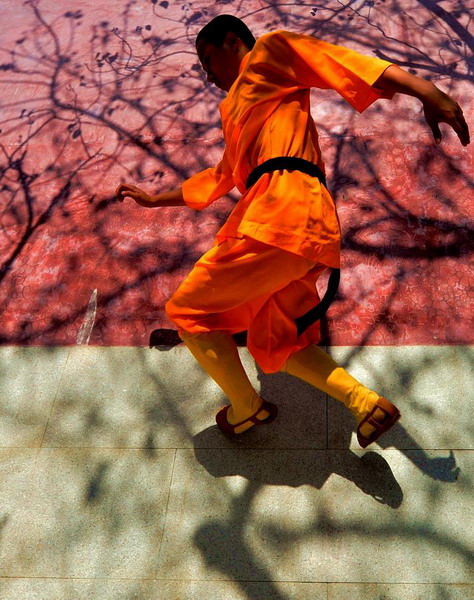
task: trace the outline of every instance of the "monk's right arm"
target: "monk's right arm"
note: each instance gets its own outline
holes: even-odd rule
[[[129,184],[121,183],[116,190],[116,195],[119,201],[123,201],[126,197],[130,197],[141,206],[149,208],[154,208],[176,206],[186,206],[186,204],[183,197],[182,188],[178,188],[174,190],[153,195],[148,194],[139,187]]]

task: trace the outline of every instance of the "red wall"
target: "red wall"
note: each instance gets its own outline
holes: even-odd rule
[[[237,196],[221,200],[200,214],[187,208],[143,209],[129,201],[120,205],[112,195],[120,181],[134,183],[151,192],[176,187],[189,175],[217,162],[222,152],[218,105],[223,95],[205,84],[194,50],[194,36],[207,21],[221,12],[240,16],[258,36],[271,29],[286,29],[312,35],[391,60],[433,81],[460,101],[469,122],[473,114],[473,36],[468,30],[468,1],[401,0],[397,2],[332,0],[318,4],[287,3],[280,5],[260,1],[230,2],[88,1],[61,2],[44,0],[21,3],[10,0],[0,6],[1,200],[0,342],[5,344],[46,345],[85,343],[100,345],[146,345],[151,329],[171,326],[163,312],[163,304],[198,257],[211,245],[213,236]],[[329,178],[336,198],[344,234],[341,298],[330,310],[329,335],[332,344],[465,344],[473,342],[472,240],[473,186],[472,149],[462,147],[454,133],[443,128],[443,145],[435,147],[417,101],[408,97],[379,102],[359,116],[335,93],[313,91],[312,112],[320,132]]]

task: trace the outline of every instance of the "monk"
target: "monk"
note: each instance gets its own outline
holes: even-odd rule
[[[180,337],[196,359],[221,388],[230,402],[217,413],[216,421],[223,433],[240,434],[254,426],[270,424],[278,414],[276,405],[258,396],[243,367],[232,335],[246,330],[248,349],[265,374],[283,371],[302,379],[345,404],[356,419],[358,444],[365,448],[393,426],[401,416],[398,407],[352,377],[317,345],[320,335],[318,322],[299,333],[294,320],[319,303],[315,282],[327,268],[339,268],[341,234],[334,201],[327,189],[317,130],[310,113],[310,88],[333,89],[360,113],[380,98],[392,98],[395,93],[407,94],[420,100],[436,143],[441,143],[440,121],[452,126],[464,146],[469,143],[469,131],[458,103],[432,83],[407,72],[389,62],[364,55],[308,36],[281,30],[265,34],[256,40],[244,22],[230,15],[220,15],[205,26],[196,37],[196,50],[208,81],[228,93],[220,105],[225,149],[220,163],[187,179],[178,190],[151,195],[131,184],[120,184],[116,192],[119,201],[129,197],[143,207],[187,206],[200,211],[236,187],[242,195],[216,237],[214,245],[200,259],[166,305],[166,314],[177,326]]]

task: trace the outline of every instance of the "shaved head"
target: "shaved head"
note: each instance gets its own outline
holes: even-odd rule
[[[221,47],[226,39],[227,34],[230,32],[234,33],[243,43],[250,50],[254,47],[256,40],[246,24],[241,20],[231,15],[219,15],[211,21],[200,30],[196,39],[196,48],[200,41],[204,39],[207,42],[212,44],[217,47]]]

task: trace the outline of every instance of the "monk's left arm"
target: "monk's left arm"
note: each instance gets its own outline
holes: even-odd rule
[[[463,146],[467,146],[470,142],[469,130],[460,105],[451,97],[438,88],[431,82],[409,73],[395,65],[390,65],[372,86],[390,93],[401,93],[418,98],[423,104],[425,118],[432,131],[435,140],[438,145],[441,141],[442,137],[439,127],[440,122],[446,123],[452,127],[457,134]]]

